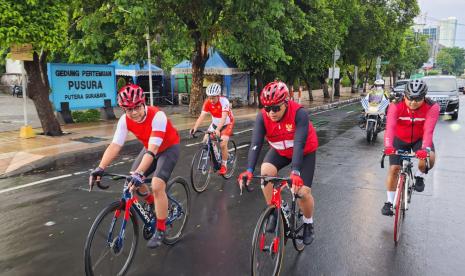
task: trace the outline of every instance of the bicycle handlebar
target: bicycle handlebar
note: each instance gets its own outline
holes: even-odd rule
[[[219,136],[218,138],[216,135],[216,132],[215,131],[211,131],[207,130],[206,131],[202,130],[196,130],[195,132],[190,134],[191,136],[191,138],[197,138],[196,133],[201,133],[211,135],[213,134],[218,142],[221,142],[222,141]]]
[[[402,151],[396,150],[395,155],[403,157],[411,158],[415,158],[419,159],[416,156],[416,154],[409,151]],[[426,163],[425,174],[428,174],[429,168],[429,158],[430,156],[429,153],[426,159]],[[381,168],[384,168],[384,160],[387,155],[383,152],[383,154],[381,160]]]
[[[103,185],[101,181],[103,177],[107,176],[111,177],[112,180],[120,180],[124,179],[127,181],[129,181],[131,177],[130,175],[119,174],[113,173],[109,173],[105,172],[102,177],[99,181],[95,181],[95,183],[100,189],[105,190],[109,188],[111,186],[109,185]],[[145,178],[144,180],[144,184],[152,183],[151,182],[152,178]],[[91,184],[89,188],[89,192],[92,190],[93,184]]]

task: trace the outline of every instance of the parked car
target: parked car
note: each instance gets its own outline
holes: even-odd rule
[[[458,86],[459,92],[463,92],[461,93],[465,94],[465,79],[458,78],[457,80],[457,84]]]
[[[437,102],[440,106],[440,115],[450,115],[452,120],[457,120],[458,116],[459,108],[459,96],[458,91],[457,80],[455,76],[428,76],[422,78],[428,86],[428,90],[427,97],[428,97]]]
[[[403,96],[405,90],[406,84],[411,80],[409,79],[403,79],[396,81],[394,85],[391,90],[390,95],[390,100],[392,101],[396,101],[400,100]]]
[[[402,93],[404,92],[406,84],[411,80],[409,79],[404,79],[396,81],[392,89],[394,91],[392,92],[400,93],[398,92]]]

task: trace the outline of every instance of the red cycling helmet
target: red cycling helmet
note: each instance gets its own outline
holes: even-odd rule
[[[127,108],[133,108],[139,104],[141,103],[145,103],[145,98],[144,93],[141,87],[132,83],[121,88],[118,94],[118,103],[120,107]]]
[[[265,106],[270,106],[279,104],[287,100],[289,95],[289,91],[285,83],[280,81],[273,81],[275,82],[268,83],[262,90],[260,97],[261,103]]]

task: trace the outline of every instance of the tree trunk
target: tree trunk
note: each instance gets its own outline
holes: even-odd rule
[[[189,113],[194,116],[196,116],[200,114],[203,102],[203,82],[204,70],[205,64],[208,58],[208,48],[207,41],[201,40],[200,39],[200,34],[197,34],[199,39],[196,38],[194,55],[192,63],[192,79],[190,99],[189,108]]]
[[[369,63],[369,65],[367,60],[366,62],[366,68],[364,84],[363,93],[366,93],[366,87],[368,80],[369,76],[369,72],[373,61],[371,58]]]
[[[328,84],[326,81],[326,79],[324,75],[320,76],[318,78],[319,81],[322,86],[324,97],[325,99],[329,99],[330,98]]]
[[[260,108],[262,107],[260,99],[261,92],[264,86],[263,79],[263,75],[259,74],[258,73],[256,77],[257,81],[257,91],[258,107]]]
[[[346,72],[351,84],[351,93],[356,93],[356,87],[354,75],[353,77],[348,69],[347,72]]]
[[[339,78],[335,79],[335,84],[334,84],[335,86],[334,97],[340,97],[340,82],[343,77],[343,73],[341,69],[340,71],[340,75]]]
[[[27,89],[27,96],[32,99],[36,108],[39,119],[40,120],[44,135],[55,136],[59,136],[63,134],[59,123],[53,111],[52,105],[49,99],[49,93],[50,89],[48,81],[46,63],[47,53],[43,52],[41,56],[34,52],[33,57],[33,61],[25,61],[24,66],[28,76]]]
[[[309,100],[309,101],[313,101],[314,100],[313,98],[312,89],[311,82],[309,80],[305,79],[304,80],[305,84],[306,82],[308,92]]]

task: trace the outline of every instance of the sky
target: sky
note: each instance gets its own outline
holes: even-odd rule
[[[458,21],[456,36],[456,46],[460,47],[465,48],[465,0],[418,0],[421,12],[421,19],[418,18],[414,21],[417,23],[424,23],[425,18],[424,17],[426,13],[426,24],[431,25],[439,25],[439,22],[437,20],[443,19],[449,17],[456,17]]]

